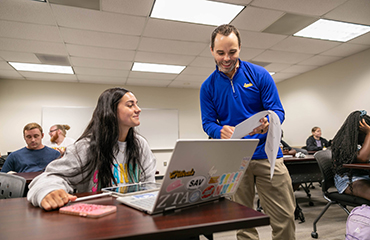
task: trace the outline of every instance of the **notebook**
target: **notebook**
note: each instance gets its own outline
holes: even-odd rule
[[[166,212],[164,211],[175,210],[215,200],[235,193],[243,176],[258,143],[259,139],[235,139],[181,140],[177,141],[159,191],[154,191],[126,196],[118,197],[117,201],[151,215]]]

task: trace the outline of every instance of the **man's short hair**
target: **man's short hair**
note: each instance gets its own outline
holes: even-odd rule
[[[23,135],[24,135],[26,130],[28,131],[36,128],[40,130],[41,134],[43,133],[43,129],[42,128],[39,124],[35,123],[30,123],[26,125],[23,130]]]
[[[230,24],[219,25],[212,33],[211,38],[211,48],[213,51],[214,47],[214,42],[217,35],[218,34],[220,34],[224,36],[228,36],[233,32],[236,36],[238,40],[238,45],[240,49],[241,45],[241,41],[240,34],[237,28],[234,26]]]

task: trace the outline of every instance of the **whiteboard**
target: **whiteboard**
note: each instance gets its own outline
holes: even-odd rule
[[[152,150],[157,150],[174,149],[175,144],[179,136],[179,115],[177,109],[161,109],[143,108],[140,117],[140,126],[136,127],[138,132],[144,137],[146,138]]]
[[[86,128],[92,116],[94,109],[93,107],[42,107],[42,118],[41,123],[44,133],[48,133],[51,126],[58,124],[62,125],[66,124],[70,126],[70,130],[67,131],[67,136],[76,140],[81,136],[83,132]],[[45,134],[44,139],[45,140],[50,138],[49,134]]]
[[[147,140],[152,150],[173,149],[179,136],[179,124],[178,109],[165,109],[143,108],[140,117],[140,125],[135,129]],[[92,116],[94,109],[93,107],[70,107],[42,107],[42,117],[41,124],[45,133],[47,133],[52,125],[59,124],[68,124],[71,128],[67,132],[67,136],[77,140],[81,135],[87,126]],[[51,138],[46,134],[45,135],[45,139]]]

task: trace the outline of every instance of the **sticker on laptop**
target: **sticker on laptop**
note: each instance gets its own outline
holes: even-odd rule
[[[202,193],[201,198],[202,200],[206,200],[212,196],[215,190],[215,186],[214,185],[210,185],[204,189]]]
[[[166,189],[167,192],[170,192],[174,190],[179,188],[184,185],[181,180],[182,179],[177,179],[177,180],[168,185]]]
[[[206,181],[206,178],[203,176],[198,176],[196,177],[191,179],[187,184],[186,188],[190,190],[195,189],[197,189],[204,185]]]

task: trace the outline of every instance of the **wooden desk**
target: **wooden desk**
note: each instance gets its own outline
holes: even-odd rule
[[[284,157],[284,162],[289,171],[293,184],[296,183],[317,182],[321,182],[322,179],[321,172],[318,165],[316,160],[313,155],[306,155],[306,157],[304,158],[288,157]]]
[[[39,208],[33,207],[25,198],[5,199],[0,199],[0,231],[1,239],[108,239],[176,239],[199,235],[231,230],[269,225],[269,217],[259,212],[228,200],[223,200],[183,210],[184,211],[163,215],[157,215],[151,216],[126,206],[119,203],[112,197],[103,197],[103,198],[84,201],[84,203],[90,203],[112,205],[117,205],[117,213],[112,214],[98,219],[92,219],[68,215],[64,214],[60,214],[56,211],[47,212]]]
[[[36,177],[42,173],[42,171],[38,172],[30,172],[16,173],[12,175],[15,175],[20,176],[26,179],[27,186],[35,177]]]
[[[350,164],[343,164],[343,167],[346,168],[362,169],[366,170],[370,170],[370,163],[354,163]]]

